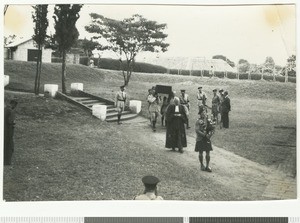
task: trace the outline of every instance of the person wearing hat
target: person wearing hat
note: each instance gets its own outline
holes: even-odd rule
[[[145,187],[144,193],[135,197],[134,200],[163,200],[163,198],[162,197],[157,195],[157,185],[160,181],[157,177],[148,175],[150,176],[144,176],[142,179],[142,181]]]
[[[224,91],[224,96],[221,106],[222,109],[221,114],[221,118],[223,123],[223,127],[225,128],[229,128],[229,111],[231,111],[231,106],[230,99],[228,95],[228,91]]]
[[[188,94],[185,93],[185,90],[181,90],[181,94],[179,98],[180,100],[180,104],[182,104],[185,108],[187,119],[186,127],[187,129],[191,128],[189,126],[189,115],[190,105],[189,101]]]
[[[220,98],[217,94],[217,89],[214,89],[213,91],[212,106],[212,111],[213,119],[216,120],[217,124],[218,122],[218,117],[220,102]]]
[[[152,90],[152,91],[150,95],[149,94],[147,101],[148,99],[149,106],[150,120],[152,127],[152,129],[155,133],[156,129],[156,125],[157,119],[160,113],[160,109],[159,102],[160,104],[160,99],[153,89]]]
[[[11,165],[12,153],[13,155],[14,149],[14,131],[15,125],[16,109],[18,102],[14,99],[10,101],[8,105],[5,106],[4,111],[4,165]]]
[[[165,147],[167,148],[171,148],[174,152],[176,147],[177,148],[178,148],[180,153],[183,153],[183,147],[187,147],[187,141],[185,129],[185,124],[187,119],[185,110],[184,106],[180,104],[180,101],[178,97],[174,97],[174,104],[170,104],[167,108],[166,115],[167,128],[166,133],[166,140]]]
[[[222,103],[224,99],[224,91],[225,90],[221,89],[219,91],[220,104],[219,105],[220,121],[220,128],[221,130],[223,125],[222,114]]]
[[[122,124],[120,120],[121,120],[121,116],[123,111],[124,111],[125,107],[126,97],[125,86],[123,85],[124,86],[120,86],[120,91],[117,92],[115,98],[115,105],[117,109],[118,115],[117,114],[118,120],[118,124]]]
[[[212,147],[210,139],[214,132],[214,128],[207,118],[204,111],[204,108],[200,108],[199,113],[199,117],[195,124],[196,140],[195,148],[195,152],[199,152],[198,158],[199,158],[200,165],[200,169],[203,171],[212,172],[212,171],[209,165],[210,161],[210,151],[212,151]],[[203,158],[203,153],[205,150],[206,156],[205,155],[206,165],[204,165]]]
[[[202,87],[200,87],[202,86],[198,87],[197,100],[198,110],[199,112],[201,107],[205,108],[206,104],[206,102],[207,98],[205,92],[202,91]],[[205,109],[204,109],[205,111],[207,110]]]

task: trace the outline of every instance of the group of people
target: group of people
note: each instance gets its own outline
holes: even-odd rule
[[[176,147],[180,153],[183,153],[183,148],[187,146],[186,129],[190,128],[189,124],[190,102],[189,97],[185,90],[181,90],[180,96],[176,97],[174,91],[168,98],[165,96],[162,101],[158,94],[155,91],[155,87],[149,89],[147,98],[150,121],[153,131],[156,131],[156,124],[159,114],[161,115],[162,125],[166,125],[166,140],[165,147],[173,150],[171,151],[176,151]],[[212,104],[211,109],[212,117],[209,119],[207,108],[211,108],[207,104],[207,98],[206,93],[202,91],[202,87],[198,87],[197,100],[198,111],[199,117],[195,124],[196,140],[195,151],[199,153],[200,170],[211,172],[211,169],[209,165],[210,159],[210,152],[212,149],[210,137],[214,134],[216,124],[220,123],[220,128],[229,128],[229,111],[231,110],[230,99],[228,95],[228,91],[224,91],[223,89],[219,90],[219,95],[216,88],[213,91]],[[204,159],[203,152],[206,152],[205,157],[206,165],[204,165]],[[219,120],[219,114],[221,114],[220,122]]]
[[[166,141],[165,148],[171,148],[174,152],[177,147],[180,153],[183,153],[183,148],[187,146],[187,142],[185,130],[185,124],[187,129],[190,128],[189,123],[190,100],[185,90],[181,90],[181,95],[177,98],[174,93],[168,97],[163,98],[161,106],[159,106],[161,100],[154,88],[148,90],[148,94],[147,100],[149,104],[150,123],[151,122],[153,131],[156,131],[155,125],[160,112],[161,116],[162,124],[167,126],[166,134]],[[231,110],[230,99],[227,91],[220,89],[217,95],[217,89],[213,89],[212,105],[211,110],[212,114],[212,118],[210,119],[207,114],[207,95],[202,91],[202,87],[198,87],[197,100],[199,118],[196,120],[195,126],[196,138],[195,151],[199,153],[198,158],[199,158],[200,168],[203,171],[212,172],[210,165],[210,152],[212,149],[211,138],[215,130],[215,124],[220,122],[220,128],[229,128],[229,111]],[[163,198],[157,194],[157,185],[160,181],[156,176],[146,176],[142,178],[142,182],[144,183],[145,189],[144,193],[135,197],[134,200],[162,200]],[[221,114],[221,118],[219,122],[219,114]],[[204,160],[204,151],[205,153],[205,163]]]

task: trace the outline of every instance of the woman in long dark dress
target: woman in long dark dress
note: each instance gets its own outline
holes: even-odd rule
[[[187,121],[187,117],[185,111],[184,105],[180,105],[180,101],[178,97],[174,97],[174,104],[170,104],[167,109],[166,114],[167,129],[166,134],[166,142],[165,147],[167,148],[171,148],[174,152],[176,147],[177,148],[178,148],[180,153],[183,153],[183,148],[187,146],[187,142],[185,129],[185,125],[184,125]]]

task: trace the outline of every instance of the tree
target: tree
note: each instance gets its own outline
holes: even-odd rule
[[[240,59],[238,63],[238,72],[241,73],[247,73],[249,71],[250,67],[250,63],[248,61],[244,59]]]
[[[33,6],[34,11],[32,15],[32,18],[35,25],[34,30],[34,34],[32,37],[36,44],[37,44],[38,50],[37,65],[36,70],[36,74],[34,88],[34,92],[37,96],[39,94],[40,84],[41,69],[42,63],[42,49],[45,44],[45,41],[47,36],[46,32],[48,27],[48,21],[47,17],[48,11],[48,5],[37,5]]]
[[[227,58],[226,56],[220,55],[216,55],[211,58],[213,59],[221,59],[227,62],[231,67],[235,67],[235,63]]]
[[[265,63],[263,64],[264,68],[264,72],[270,73],[269,74],[274,72],[275,67],[275,63],[272,57],[266,57]]]
[[[296,76],[296,55],[294,55],[290,56],[287,60],[287,66],[288,72],[288,76]]]
[[[267,68],[273,70],[275,66],[275,63],[272,57],[266,57],[265,63],[264,64],[265,68]]]
[[[54,38],[58,45],[58,49],[61,53],[62,57],[62,92],[66,94],[66,88],[65,84],[66,76],[66,53],[72,46],[76,41],[78,39],[79,33],[75,25],[80,16],[79,15],[82,5],[80,4],[65,4],[61,5],[55,5],[54,10],[54,16],[53,16],[55,23],[54,27],[55,31]]]
[[[88,58],[88,62],[87,66],[88,64],[89,66],[90,58],[93,54],[94,49],[95,50],[102,51],[107,49],[109,47],[105,46],[104,46],[97,42],[93,41],[93,39],[89,40],[85,38],[86,39],[79,39],[76,46],[80,48],[84,51],[84,53]],[[98,54],[100,58],[100,54],[98,52]],[[99,62],[99,57],[98,59],[98,64]]]
[[[95,13],[91,13],[90,16],[92,20],[90,24],[84,28],[90,33],[99,34],[93,38],[104,38],[107,42],[108,49],[114,51],[119,58],[120,63],[124,80],[124,85],[127,86],[129,82],[132,72],[134,66],[135,58],[139,52],[145,51],[154,52],[163,52],[167,51],[168,44],[164,42],[167,36],[164,32],[167,24],[159,24],[155,21],[148,20],[140,15],[136,14],[129,18],[123,19],[122,21],[110,19]],[[126,65],[123,64],[123,58],[126,57]],[[124,69],[124,68],[126,69],[126,74]]]
[[[13,40],[15,40],[17,36],[15,35],[9,35],[8,37],[4,37],[4,46],[6,46],[13,42],[15,41]]]

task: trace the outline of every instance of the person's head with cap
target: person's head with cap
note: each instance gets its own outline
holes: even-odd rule
[[[182,95],[186,94],[185,93],[185,90],[183,89],[181,90],[180,90]]]
[[[123,86],[120,86],[121,91],[124,91],[125,89],[125,85],[121,85]]]
[[[202,90],[202,87],[200,87],[202,86],[198,87],[199,92],[203,91]]]
[[[228,91],[226,91],[228,90],[224,91],[224,96],[227,96],[228,95]]]
[[[220,89],[219,92],[220,95],[223,95],[224,90],[222,89]]]
[[[151,175],[147,175],[142,178],[142,181],[145,187],[145,191],[144,193],[148,192],[155,191],[156,194],[157,192],[157,184],[161,181],[156,177]]]
[[[217,91],[217,89],[213,89],[213,94],[216,95]]]

